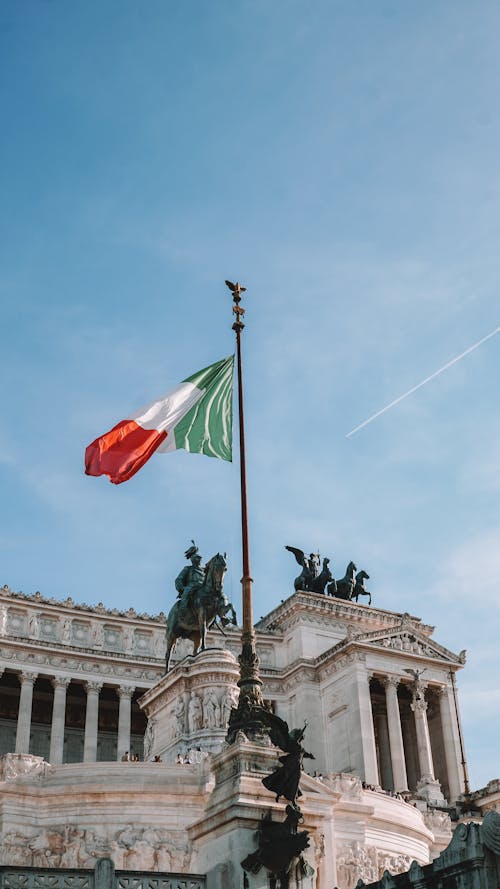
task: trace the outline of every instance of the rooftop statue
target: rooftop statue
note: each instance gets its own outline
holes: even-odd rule
[[[195,654],[206,649],[206,631],[212,627],[218,619],[221,627],[237,623],[235,610],[223,592],[223,580],[227,567],[225,555],[218,553],[203,566],[197,545],[192,540],[192,545],[185,551],[185,557],[192,563],[184,567],[175,580],[175,585],[178,596],[167,617],[166,638],[167,642],[166,655],[166,671],[168,671],[170,655],[177,638],[186,638],[193,641]]]
[[[301,573],[294,579],[294,589],[324,594],[326,586],[326,595],[348,600],[353,600],[357,602],[360,596],[368,596],[368,605],[371,605],[371,593],[365,588],[365,580],[369,579],[369,575],[363,570],[358,572],[355,563],[351,561],[347,566],[345,576],[338,580],[334,579],[329,566],[330,558],[323,558],[321,571],[319,571],[320,557],[319,553],[306,556],[303,550],[286,545],[286,550],[292,553],[302,569]]]
[[[298,564],[302,567],[302,571],[294,581],[295,590],[312,590],[313,585],[318,576],[319,558],[319,554],[312,553],[307,558],[303,550],[289,546],[285,546],[288,551],[293,553]]]

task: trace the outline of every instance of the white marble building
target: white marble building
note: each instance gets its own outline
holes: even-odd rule
[[[9,864],[87,866],[101,854],[113,856],[117,867],[207,873],[215,886],[232,886],[241,860],[255,845],[254,835],[261,813],[272,811],[279,820],[283,813],[259,779],[275,764],[277,751],[242,742],[228,748],[223,739],[231,704],[237,694],[239,631],[210,635],[207,654],[192,658],[188,642],[179,645],[174,669],[164,678],[164,618],[83,605],[15,593],[5,587],[0,590],[0,821],[2,860]],[[418,618],[301,591],[280,604],[256,625],[264,697],[292,727],[307,721],[306,746],[315,755],[314,773],[304,777],[302,806],[312,841],[308,856],[316,874],[311,886],[353,889],[359,876],[366,882],[380,878],[384,869],[400,872],[414,859],[425,865],[448,844],[452,829],[445,805],[454,803],[464,791],[463,754],[455,676],[466,660],[432,639],[433,629]],[[149,762],[121,762],[124,751],[137,752]],[[176,766],[177,754],[189,751],[191,764]],[[252,875],[251,889],[267,885]],[[150,762],[156,754],[163,763]]]

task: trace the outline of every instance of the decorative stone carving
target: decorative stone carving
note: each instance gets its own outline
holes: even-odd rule
[[[32,612],[29,617],[28,624],[28,632],[29,636],[34,638],[38,638],[40,629],[39,624],[39,616],[37,612]]]
[[[28,754],[22,754],[8,753],[0,757],[0,781],[10,782],[27,776],[34,777],[43,777],[49,767],[47,762],[41,757]]]
[[[42,616],[41,615],[40,622],[39,636],[44,639],[54,641],[57,639],[57,634],[58,622],[53,618]]]
[[[182,694],[178,697],[175,708],[175,713],[176,731],[178,736],[182,735],[185,731],[186,717],[186,709],[183,695]]]
[[[200,699],[196,693],[192,690],[188,708],[188,722],[189,732],[192,734],[201,729],[203,724],[203,716],[202,707]]]
[[[220,721],[221,715],[220,707],[218,699],[214,689],[207,689],[205,692],[203,702],[203,724],[204,728],[211,729],[220,727],[221,723]]]
[[[364,846],[356,840],[340,847],[337,856],[337,883],[344,889],[354,889],[359,879],[365,883],[370,883],[382,878],[386,871],[389,875],[402,873],[408,870],[411,862],[410,855],[390,853],[371,846]]]
[[[135,634],[135,649],[138,654],[152,654],[152,639],[151,634],[144,632],[137,631]]]
[[[74,644],[85,647],[89,647],[90,643],[90,631],[91,629],[90,624],[77,621],[73,621],[72,628],[72,640]]]
[[[104,625],[100,622],[92,624],[90,636],[93,647],[98,648],[102,648],[104,644]]]
[[[82,868],[94,868],[96,857],[111,856],[118,869],[149,871],[170,871],[185,872],[189,867],[191,855],[191,846],[183,831],[169,831],[158,829],[128,826],[108,833],[96,833],[91,830],[84,830],[67,824],[63,826],[52,826],[26,834],[16,830],[9,831],[0,837],[0,859],[3,865],[41,867]]]
[[[34,683],[38,677],[38,673],[29,671],[22,671],[18,677],[22,683]]]
[[[423,813],[424,821],[431,831],[435,833],[439,833],[446,832],[451,834],[451,819],[448,812],[430,809]]]
[[[61,676],[56,676],[51,678],[51,683],[54,688],[61,687],[67,688],[71,681],[71,677]]]
[[[354,889],[359,879],[367,883],[373,882],[378,878],[377,851],[374,847],[368,847],[362,846],[357,840],[340,847],[337,854],[337,883],[344,889]]]
[[[70,618],[64,618],[61,625],[61,640],[64,644],[68,644],[71,642],[72,630],[72,622]]]
[[[126,625],[123,631],[123,649],[125,652],[129,652],[133,650],[134,646],[134,631],[132,626]]]
[[[345,773],[338,773],[336,774],[330,774],[324,777],[323,781],[335,791],[340,793],[345,797],[351,799],[362,799],[362,787],[361,780],[358,776]]]
[[[232,708],[237,706],[238,694],[235,689],[228,689],[223,695],[221,701],[221,728],[227,728],[229,721],[231,710]]]
[[[15,636],[21,636],[26,635],[26,627],[27,617],[26,612],[16,611],[18,610],[9,609],[8,614],[8,618],[7,631]]]
[[[4,636],[6,633],[7,624],[8,616],[8,608],[4,605],[0,605],[0,636]]]
[[[143,748],[143,754],[145,762],[149,758],[154,745],[155,735],[155,720],[152,716],[148,720],[146,730],[144,735]]]

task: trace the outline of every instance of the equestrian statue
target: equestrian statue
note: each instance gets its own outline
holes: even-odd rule
[[[237,625],[236,611],[223,592],[223,580],[227,567],[225,554],[216,553],[203,567],[202,558],[196,545],[192,540],[192,545],[186,550],[185,557],[192,563],[184,567],[176,579],[175,584],[178,596],[168,615],[166,631],[166,672],[168,672],[170,656],[177,638],[185,638],[193,641],[195,654],[206,649],[206,631],[216,624],[222,629],[229,624]]]
[[[330,559],[323,557],[321,572],[318,567],[321,561],[319,553],[307,557],[304,551],[287,545],[286,550],[292,553],[302,569],[300,574],[294,580],[294,591],[300,590],[324,594],[326,589],[326,595],[357,602],[360,596],[368,596],[368,605],[371,605],[371,593],[365,588],[365,581],[370,577],[364,569],[358,572],[354,561],[349,561],[344,578],[335,580],[329,567]]]

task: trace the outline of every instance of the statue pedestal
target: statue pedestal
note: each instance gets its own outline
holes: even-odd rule
[[[241,732],[232,745],[225,744],[222,749],[212,760],[215,784],[203,817],[190,826],[188,833],[195,851],[192,866],[198,872],[207,874],[207,889],[232,889],[243,886],[243,870],[240,863],[258,848],[257,832],[262,817],[271,815],[274,822],[285,821],[286,799],[276,803],[275,798],[262,784],[262,778],[276,768],[277,758],[282,752],[273,746],[249,741]],[[332,810],[340,794],[303,774],[301,784],[304,796],[299,799],[305,822],[299,826],[299,830],[307,829],[310,833],[310,844],[303,855],[314,870],[313,876],[304,877],[300,884],[303,889],[314,889],[319,885],[318,874],[322,877],[321,887],[328,876],[327,865],[331,879],[335,858]],[[268,872],[263,866],[257,874],[246,873],[248,889],[269,889]],[[291,880],[289,889],[295,889],[295,882]]]
[[[193,656],[187,656],[141,697],[139,705],[149,719],[145,737],[145,759],[150,759],[159,754],[164,762],[175,762],[178,754],[185,756],[188,752],[191,760],[196,761],[209,753],[215,753],[220,750],[225,738],[231,708],[236,705],[238,694],[237,682],[239,677],[239,668],[234,656],[229,650],[212,648]]]

